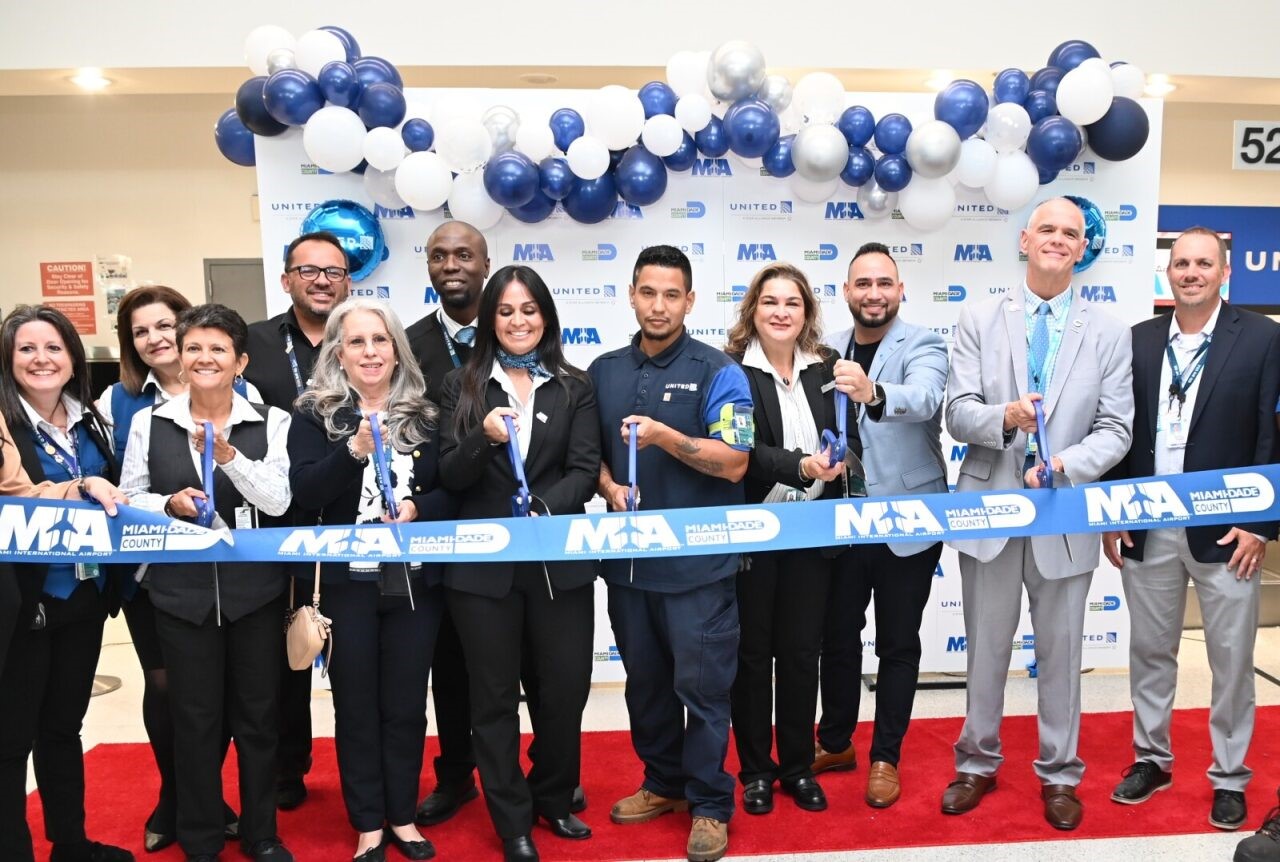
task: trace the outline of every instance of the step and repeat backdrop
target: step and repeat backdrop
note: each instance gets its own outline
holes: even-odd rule
[[[841,291],[850,258],[862,243],[876,240],[891,247],[907,291],[899,315],[951,339],[960,308],[1022,287],[1024,267],[1017,238],[1031,207],[1013,213],[993,206],[980,191],[958,186],[956,213],[944,227],[926,234],[911,228],[896,212],[879,216],[858,204],[857,189],[841,184],[829,199],[813,204],[802,199],[812,193],[766,173],[758,166],[730,155],[699,159],[691,172],[670,172],[665,196],[643,209],[620,202],[611,217],[591,226],[574,222],[559,207],[540,224],[524,224],[508,214],[485,232],[493,269],[516,261],[536,268],[555,294],[567,357],[584,368],[599,353],[625,344],[637,329],[627,296],[635,256],[647,245],[670,244],[682,248],[692,261],[696,303],[686,323],[693,336],[720,346],[753,274],[770,261],[789,261],[805,271],[822,309],[824,330],[834,332],[852,325]],[[427,274],[425,244],[430,231],[450,217],[445,209],[428,212],[381,207],[371,199],[359,174],[329,174],[308,162],[298,129],[256,141],[263,252],[269,315],[286,310],[289,298],[278,286],[284,249],[313,209],[335,199],[359,202],[376,215],[385,240],[387,257],[352,289],[354,294],[386,299],[407,325],[440,306]],[[1035,198],[1069,194],[1089,200],[1104,217],[1105,232],[1092,263],[1074,282],[1085,297],[1126,322],[1138,322],[1152,314],[1160,153],[1161,103],[1143,100],[1151,122],[1151,137],[1139,155],[1122,163],[1104,162],[1087,149]],[[921,630],[924,671],[964,671],[966,646],[957,556],[948,549],[943,555]],[[1128,625],[1118,573],[1104,562],[1094,576],[1084,634],[1085,667],[1127,667]],[[548,117],[555,109],[585,101],[586,91],[408,91],[410,100],[473,97],[482,103],[511,105],[524,117]],[[848,103],[866,105],[876,116],[893,111],[931,120],[933,97],[925,94],[850,93]],[[624,679],[605,608],[601,582],[596,633],[596,682]],[[1021,669],[1033,660],[1034,639],[1025,609],[1010,668]],[[865,672],[876,672],[872,614],[864,636]],[[965,448],[943,435],[953,481]]]

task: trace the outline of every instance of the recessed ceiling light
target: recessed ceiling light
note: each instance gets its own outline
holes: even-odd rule
[[[113,82],[104,76],[101,69],[94,67],[85,67],[78,70],[76,75],[70,77],[70,81],[86,91],[100,91]]]
[[[934,71],[930,77],[925,82],[925,86],[934,91],[941,91],[954,80],[954,74],[951,70],[939,69]]]
[[[558,76],[547,73],[525,73],[518,76],[519,80],[525,83],[533,85],[544,86],[553,84],[559,81]]]
[[[1176,85],[1170,83],[1168,75],[1161,73],[1152,73],[1147,76],[1147,82],[1144,88],[1144,94],[1153,97],[1162,97],[1167,95],[1177,89]]]

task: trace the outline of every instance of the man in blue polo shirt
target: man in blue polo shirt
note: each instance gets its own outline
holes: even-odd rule
[[[687,851],[690,862],[715,862],[728,851],[727,825],[734,808],[734,780],[724,769],[730,720],[729,691],[736,672],[739,628],[735,583],[739,554],[605,561],[610,617],[627,674],[626,693],[633,744],[646,769],[640,790],[614,805],[610,818],[617,823],[642,823],[668,812],[690,810],[693,820]],[[629,346],[600,356],[589,368],[599,403],[604,456],[598,489],[613,511],[626,511],[629,483],[637,482],[644,510],[743,504],[742,484],[753,439],[752,402],[747,381],[739,366],[721,352],[688,336],[683,321],[694,305],[690,260],[678,249],[663,245],[644,249],[635,263],[629,297],[641,329]],[[637,477],[627,476],[630,433],[637,438]]]

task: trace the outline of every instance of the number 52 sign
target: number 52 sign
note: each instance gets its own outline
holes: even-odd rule
[[[1263,170],[1280,171],[1280,122],[1237,120],[1234,124],[1233,151],[1233,170]]]

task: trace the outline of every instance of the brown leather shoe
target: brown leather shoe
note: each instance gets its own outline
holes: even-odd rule
[[[984,796],[996,788],[996,777],[963,772],[957,772],[955,780],[949,784],[942,798],[941,811],[946,814],[964,814],[976,808]]]
[[[728,846],[727,823],[705,816],[694,816],[692,822],[691,832],[687,844],[687,857],[690,862],[716,862],[725,856]]]
[[[682,812],[688,810],[688,802],[683,799],[668,798],[659,796],[642,787],[630,796],[618,801],[611,810],[610,818],[614,823],[625,824],[646,822],[666,813],[673,812]]]
[[[1074,830],[1079,826],[1083,815],[1083,806],[1076,794],[1076,787],[1069,785],[1048,784],[1042,786],[1042,798],[1044,802],[1044,812],[1046,821],[1055,828],[1061,830]]]
[[[878,808],[887,808],[897,801],[900,795],[900,783],[896,768],[888,762],[878,761],[872,763],[869,772],[865,799],[870,806]]]
[[[836,753],[827,752],[819,743],[815,742],[814,760],[811,769],[814,775],[829,771],[848,771],[855,770],[857,766],[856,752],[852,744],[842,752]]]

